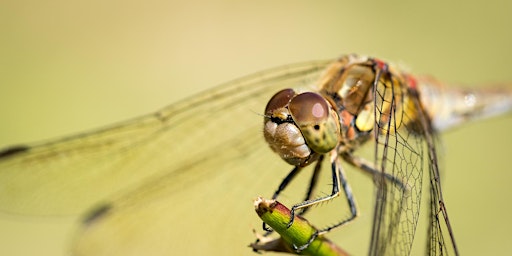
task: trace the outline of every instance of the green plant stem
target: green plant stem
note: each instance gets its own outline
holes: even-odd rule
[[[307,220],[299,216],[295,216],[293,224],[288,229],[287,225],[291,217],[289,209],[277,201],[273,200],[268,200],[261,198],[255,199],[255,208],[258,215],[265,223],[282,237],[275,239],[261,237],[258,243],[250,245],[256,250],[273,251],[286,252],[303,255],[324,256],[331,256],[348,255],[348,254],[324,236],[320,235],[315,238],[308,247],[298,253],[293,249],[293,245],[300,246],[307,244],[311,238],[317,231]]]

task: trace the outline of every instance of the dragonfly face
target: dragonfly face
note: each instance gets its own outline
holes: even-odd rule
[[[340,138],[340,133],[338,116],[332,107],[323,97],[316,93],[308,92],[300,94],[296,94],[292,89],[286,89],[275,94],[267,105],[265,112],[264,136],[267,142],[274,151],[284,160],[292,165],[301,166],[305,166],[317,159],[319,154],[324,154],[334,149],[338,143]]]
[[[282,158],[297,169],[316,167],[324,158],[331,163],[330,168],[343,196],[353,219],[357,212],[341,165],[342,161],[372,176],[376,188],[372,232],[366,236],[371,238],[370,253],[374,255],[408,255],[412,246],[420,211],[423,184],[430,185],[431,211],[426,211],[431,218],[429,254],[457,250],[442,197],[436,154],[436,133],[438,129],[458,124],[471,119],[503,113],[512,107],[509,90],[472,92],[471,102],[457,89],[447,89],[440,83],[430,79],[415,78],[375,59],[350,55],[336,60],[304,63],[278,68],[243,78],[174,104],[154,113],[97,131],[45,143],[7,149],[0,154],[0,208],[11,213],[46,215],[73,214],[92,212],[80,225],[71,250],[78,255],[107,255],[178,254],[226,254],[250,252],[246,245],[254,239],[250,223],[257,221],[249,200],[273,190],[277,171],[288,170],[288,166],[277,159],[265,142]],[[261,118],[253,113],[266,105],[263,140],[261,136]],[[361,144],[373,145],[372,155],[358,155]],[[429,180],[423,183],[423,170],[428,170]],[[192,245],[182,241],[193,241]]]

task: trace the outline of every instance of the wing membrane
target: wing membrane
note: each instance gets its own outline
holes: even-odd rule
[[[458,255],[458,253],[442,195],[439,168],[435,143],[436,133],[426,111],[421,102],[415,87],[407,84],[407,78],[385,66],[381,69],[377,69],[379,74],[374,88],[375,104],[376,135],[375,164],[381,172],[393,175],[406,185],[405,189],[385,181],[383,175],[379,175],[375,180],[377,192],[375,206],[374,220],[370,251],[370,255],[409,255],[411,250],[420,212],[423,171],[425,167],[429,170],[429,178],[428,187],[430,196],[427,250],[427,255]]]
[[[191,255],[208,253],[221,255],[248,252],[247,244],[255,238],[248,223],[261,223],[250,206],[251,200],[263,193],[271,193],[281,177],[290,168],[269,150],[262,137],[261,128],[261,114],[270,96],[282,88],[312,85],[329,61],[297,64],[267,71],[237,80],[170,106],[152,114],[101,130],[49,143],[6,151],[0,159],[0,206],[2,210],[16,213],[49,215],[78,213],[90,210],[75,238],[73,255],[161,255],[170,253]]]
[[[431,122],[425,118],[423,121],[425,129],[430,132],[426,133],[425,139],[426,138],[428,154],[429,180],[429,226],[427,239],[427,255],[459,255],[458,249],[454,237],[452,228],[448,218],[448,214],[444,202],[441,185],[441,174],[439,168],[438,151],[439,147],[435,145],[438,143],[437,133],[433,130]],[[419,100],[416,105],[421,107]],[[422,116],[426,117],[426,113]]]
[[[235,81],[169,106],[159,111],[112,127],[56,141],[28,147],[0,158],[0,209],[14,213],[51,215],[77,213],[82,212],[100,199],[105,199],[159,176],[170,173],[186,172],[185,167],[199,162],[227,143],[234,147],[242,140],[254,137],[260,139],[261,113],[270,95],[283,86],[299,85],[317,75],[328,61],[312,63],[305,63],[280,68],[260,73]],[[253,133],[245,137],[236,137],[248,131]],[[224,170],[211,170],[212,174]],[[249,153],[240,151],[237,156]]]
[[[410,107],[410,102],[412,95],[408,94],[406,85],[386,69],[378,69],[376,81],[374,85],[375,117],[376,122],[375,131],[375,166],[382,174],[386,173],[395,177],[404,184],[405,188],[392,184],[384,179],[384,175],[379,175],[375,178],[376,190],[376,196],[373,227],[370,250],[370,255],[409,255],[411,248],[418,220],[421,197],[425,142],[423,136],[416,124],[416,110]]]

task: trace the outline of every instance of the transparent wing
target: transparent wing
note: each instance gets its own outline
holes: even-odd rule
[[[429,156],[427,161],[429,169],[429,217],[427,241],[427,253],[425,254],[438,256],[445,255],[459,255],[452,228],[450,224],[446,207],[443,197],[441,185],[441,174],[439,168],[439,164],[438,153],[439,147],[436,147],[437,142],[439,141],[434,130],[432,128],[432,124],[427,120],[423,120],[426,125],[425,130],[429,131],[425,136],[427,144],[428,156]]]
[[[418,112],[412,102],[417,100],[417,95],[411,95],[404,80],[389,71],[387,68],[377,69],[377,76],[374,86],[375,116],[376,123],[375,128],[375,168],[381,172],[392,175],[402,182],[403,187],[391,183],[385,180],[383,175],[375,176],[376,192],[376,197],[370,251],[370,255],[409,255],[411,250],[418,219],[421,200],[423,168],[426,154],[424,154],[425,146],[424,132],[417,122]]]
[[[247,244],[254,239],[251,228],[259,228],[260,222],[251,207],[251,200],[262,193],[272,193],[280,180],[290,168],[269,150],[262,137],[262,113],[268,99],[278,90],[288,87],[307,87],[314,83],[322,70],[330,61],[297,64],[263,72],[224,85],[172,105],[155,113],[98,131],[34,146],[11,148],[0,154],[0,206],[2,210],[15,213],[48,215],[78,213],[91,209],[78,233],[73,251],[76,255],[120,255],[199,254],[240,254],[248,251]],[[259,223],[253,227],[249,223]]]

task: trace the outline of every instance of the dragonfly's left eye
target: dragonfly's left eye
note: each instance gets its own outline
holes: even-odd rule
[[[339,122],[335,113],[328,102],[319,94],[310,92],[306,92],[293,97],[288,105],[290,113],[295,123],[299,127],[307,142],[309,147],[316,152],[321,153],[326,153],[335,148],[339,140]]]

